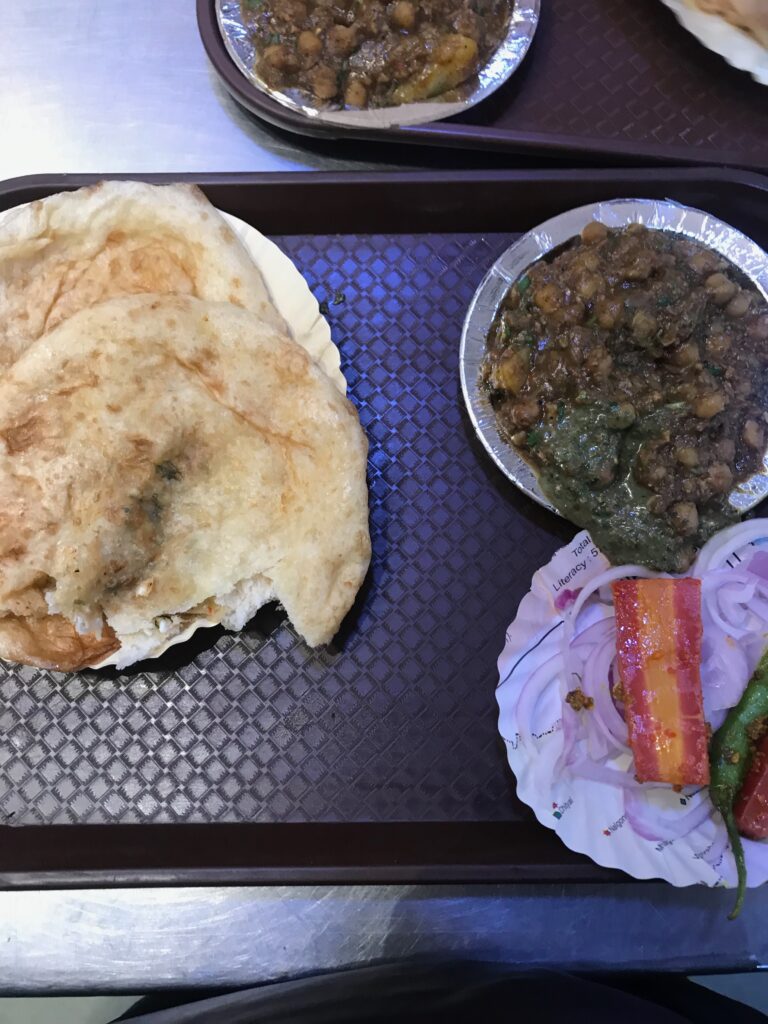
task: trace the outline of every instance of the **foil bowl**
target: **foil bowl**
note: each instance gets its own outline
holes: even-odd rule
[[[392,107],[358,110],[314,106],[308,98],[295,91],[284,92],[271,88],[256,71],[257,52],[243,17],[240,0],[216,0],[216,12],[219,29],[228,54],[238,69],[249,82],[279,104],[303,115],[317,123],[366,129],[384,129],[428,123],[464,112],[488,97],[514,74],[528,51],[539,21],[540,0],[515,0],[506,37],[474,77],[450,92],[451,99],[444,101],[438,99]]]
[[[705,212],[667,200],[620,199],[582,206],[554,217],[522,236],[505,251],[487,273],[470,304],[463,327],[460,350],[460,371],[462,391],[469,415],[478,437],[495,464],[521,491],[550,511],[562,514],[541,491],[534,469],[499,432],[494,411],[487,396],[480,387],[480,368],[486,353],[486,343],[494,320],[509,289],[526,269],[578,235],[587,223],[595,219],[613,229],[637,223],[699,242],[727,259],[746,276],[757,291],[768,301],[768,255],[754,242],[742,233]],[[737,485],[728,496],[731,507],[743,514],[759,504],[768,494],[768,451],[761,470]]]

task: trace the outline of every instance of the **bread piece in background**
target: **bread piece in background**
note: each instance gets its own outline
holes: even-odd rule
[[[735,26],[752,34],[764,47],[768,48],[768,0],[693,0],[693,5],[705,12],[722,17]]]

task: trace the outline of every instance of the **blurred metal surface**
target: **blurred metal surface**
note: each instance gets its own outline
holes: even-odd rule
[[[43,0],[3,3],[0,33],[0,179],[40,172],[282,171],[380,166],[335,154],[328,144],[321,151],[304,149],[301,141],[264,128],[229,97],[209,65],[199,37],[193,0],[134,0],[127,2],[84,3],[80,0],[62,0],[53,6]]]
[[[568,969],[612,968],[699,971],[751,969],[768,961],[768,932],[764,926],[768,902],[768,890],[750,892],[743,916],[736,922],[726,920],[732,894],[697,887],[679,891],[656,883],[620,885],[428,887],[291,887],[26,892],[0,893],[0,991],[5,992],[146,991],[161,987],[241,986],[285,976],[404,957],[445,956],[503,961],[522,966],[555,965]]]

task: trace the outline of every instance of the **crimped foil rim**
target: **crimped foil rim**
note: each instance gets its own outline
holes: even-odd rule
[[[295,97],[270,88],[255,70],[255,50],[241,16],[241,0],[216,0],[217,23],[226,49],[235,66],[254,87],[281,105],[318,123],[336,127],[383,130],[398,127],[428,123],[462,113],[488,97],[510,78],[520,65],[529,49],[538,25],[541,0],[515,0],[506,37],[476,76],[459,88],[460,100],[452,102],[431,101],[393,107],[354,111],[342,110],[321,110]]]

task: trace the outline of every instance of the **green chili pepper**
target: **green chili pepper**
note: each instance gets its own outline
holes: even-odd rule
[[[737,899],[729,919],[735,919],[742,909],[746,887],[746,869],[742,841],[737,828],[734,813],[734,805],[745,780],[752,751],[750,727],[756,720],[768,714],[768,651],[761,659],[738,704],[730,710],[724,723],[713,737],[710,749],[710,764],[711,770],[710,793],[713,804],[723,817],[735,859],[738,877]]]
[[[521,277],[517,285],[520,295],[523,295],[529,288],[531,284],[530,277],[526,274]]]

